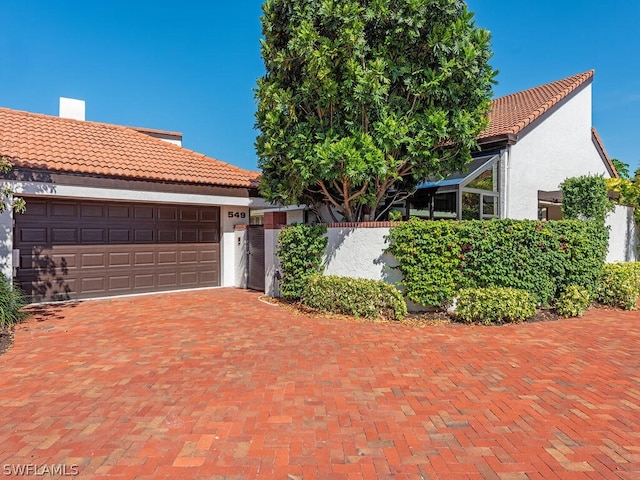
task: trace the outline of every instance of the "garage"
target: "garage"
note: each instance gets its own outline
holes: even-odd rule
[[[27,211],[23,214],[16,214],[14,232],[14,259],[18,260],[16,280],[32,302],[55,301],[216,286],[220,285],[220,207],[203,206],[52,199],[51,198],[27,198]]]

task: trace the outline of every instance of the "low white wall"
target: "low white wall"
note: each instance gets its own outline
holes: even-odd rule
[[[614,211],[608,215],[606,222],[610,228],[609,239],[609,249],[606,261],[609,263],[638,261],[638,228],[635,222],[633,208],[622,206],[616,206]]]
[[[395,268],[398,264],[394,257],[383,252],[389,246],[385,238],[389,233],[389,227],[329,227],[328,229],[328,241],[325,258],[325,275],[333,275],[378,280],[383,280],[388,283],[396,284],[402,280],[402,274]]]

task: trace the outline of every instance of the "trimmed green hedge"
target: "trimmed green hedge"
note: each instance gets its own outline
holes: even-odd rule
[[[640,262],[632,262],[628,263],[623,263],[605,264],[602,278],[595,295],[596,301],[603,304],[627,310],[636,310],[638,300],[640,296]]]
[[[536,315],[536,302],[528,292],[512,288],[477,288],[475,289],[462,289],[459,293],[455,316],[467,323],[481,323],[488,325],[499,323],[511,323],[526,320]]]
[[[282,275],[280,290],[283,297],[290,300],[295,300],[299,299],[308,280],[311,276],[322,272],[324,268],[322,261],[323,254],[328,241],[326,236],[327,228],[322,225],[315,225],[293,224],[282,229],[278,235],[278,244],[275,255],[279,258]]]
[[[571,220],[545,222],[526,220],[452,221],[425,221],[413,219],[391,229],[389,237],[390,243],[388,250],[397,260],[404,279],[402,284],[409,299],[425,306],[442,307],[452,300],[461,288],[511,287],[529,292],[540,305],[551,305],[556,297],[570,285],[578,285],[592,292],[597,288],[608,247],[608,229],[598,222]]]
[[[311,308],[329,312],[372,318],[383,317],[398,320],[404,317],[407,312],[406,304],[400,291],[393,286],[380,281],[333,276],[314,275],[308,281],[302,293],[301,300],[303,304]]]

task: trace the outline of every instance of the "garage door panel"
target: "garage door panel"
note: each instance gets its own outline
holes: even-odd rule
[[[70,219],[75,220],[77,216],[77,204],[73,203],[64,202],[66,203],[51,202],[50,217],[58,219]]]
[[[109,243],[130,243],[132,239],[131,238],[131,233],[129,229],[115,228],[117,229],[109,229]]]
[[[105,261],[105,253],[81,253],[80,258],[80,268],[84,269],[89,268],[100,268],[104,269],[107,265]]]
[[[154,212],[155,208],[152,206],[134,206],[134,219],[154,219]]]
[[[198,234],[197,229],[193,228],[194,229],[181,229],[179,233],[179,242],[184,243],[194,243],[198,241]]]
[[[154,274],[151,273],[147,274],[136,274],[133,276],[134,282],[134,289],[146,288],[150,288],[154,286]]]
[[[155,252],[152,250],[145,251],[136,251],[134,254],[134,267],[149,266],[154,266],[156,262],[155,257]]]
[[[164,273],[158,273],[158,287],[175,287],[179,286],[178,281],[178,276],[176,272],[168,272]]]
[[[104,206],[99,204],[82,204],[80,207],[80,217],[91,220],[92,219],[100,219],[104,218]]]
[[[109,290],[112,292],[123,291],[125,292],[131,290],[131,278],[128,274],[126,275],[119,275],[109,276]]]
[[[198,274],[195,272],[180,272],[180,286],[185,287],[195,286],[198,285]]]
[[[182,265],[192,263],[190,264],[194,264],[198,262],[198,254],[197,250],[193,249],[195,250],[185,250],[180,252],[179,255],[179,263]]]
[[[219,224],[214,220],[219,218],[219,207],[194,207],[173,205],[127,204],[99,202],[28,199],[28,214],[17,214],[14,244],[20,251],[17,279],[33,301],[61,300],[219,285]]]
[[[137,243],[154,243],[154,233],[155,233],[153,229],[136,229],[134,233],[134,241]]]
[[[22,228],[18,228],[18,240],[23,244],[47,244],[47,228],[43,227],[35,227],[33,228],[26,227]]]
[[[114,267],[131,266],[132,254],[129,252],[109,252],[109,266]]]
[[[210,249],[204,249],[206,250],[201,250],[199,253],[199,262],[202,263],[217,263],[218,255],[218,251],[213,249],[209,250]]]
[[[161,243],[175,243],[177,242],[178,232],[175,230],[170,230],[160,229],[162,230],[158,230],[158,242]]]
[[[178,264],[178,254],[176,250],[162,251],[158,251],[158,258],[157,263],[164,266],[169,265],[173,266]]]
[[[105,276],[97,276],[95,277],[87,277],[81,278],[81,291],[84,293],[101,293],[106,290],[105,285]]]
[[[51,243],[58,244],[78,244],[78,232],[77,228],[57,228],[53,227],[55,228],[51,228]]]
[[[158,207],[157,215],[159,220],[174,221],[178,219],[178,207]]]
[[[80,232],[80,243],[83,244],[94,243],[98,244],[105,243],[106,238],[106,234],[105,229],[101,228],[83,228]]]

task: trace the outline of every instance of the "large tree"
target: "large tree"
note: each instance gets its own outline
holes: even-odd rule
[[[262,175],[261,192],[267,200],[283,204],[329,205],[348,221],[361,221],[367,211],[374,212],[388,196],[410,190],[427,177],[446,175],[463,167],[476,145],[476,136],[485,128],[495,72],[488,63],[491,56],[489,32],[475,26],[472,15],[462,0],[266,0],[263,6],[262,27],[263,32],[262,53],[267,73],[258,80],[256,95],[258,101],[257,126],[260,132],[256,144]]]

